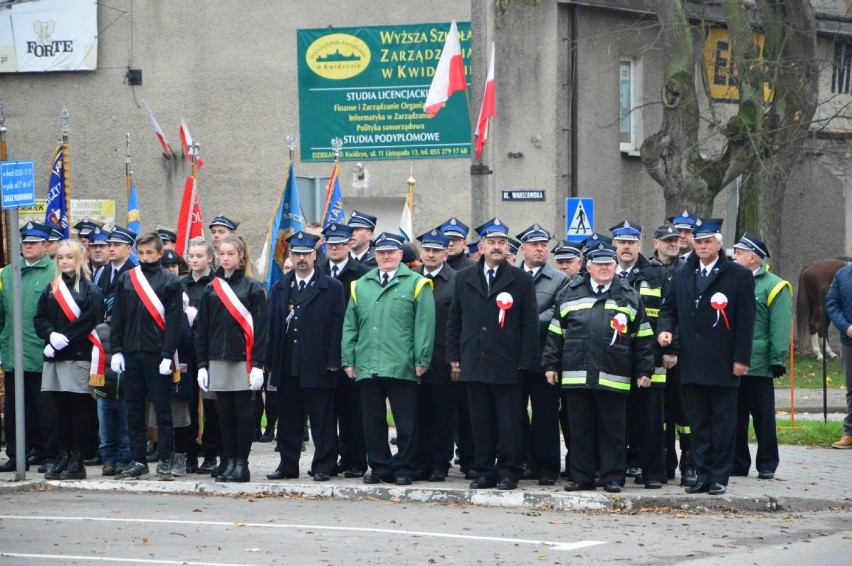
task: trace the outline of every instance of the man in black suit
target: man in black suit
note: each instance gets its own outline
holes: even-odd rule
[[[266,476],[270,479],[298,478],[305,413],[309,417],[315,452],[311,467],[314,481],[326,481],[337,472],[337,438],[334,406],[336,378],[335,372],[340,369],[341,335],[345,305],[342,284],[314,267],[319,236],[299,231],[288,238],[289,252],[294,268],[275,284],[271,291],[269,325],[270,347],[266,365],[270,370],[270,384],[277,388],[280,415],[278,437],[280,464],[274,472]]]
[[[356,382],[348,378],[342,370],[336,371],[335,410],[338,422],[338,450],[340,458],[337,469],[347,478],[362,477],[367,469],[366,447],[358,386]],[[328,259],[319,266],[323,272],[340,281],[343,286],[344,300],[348,305],[352,283],[368,272],[370,268],[352,259],[349,251],[354,230],[348,225],[335,223],[326,227],[323,233],[326,243],[326,254]]]
[[[446,342],[447,318],[455,286],[456,271],[446,263],[449,239],[437,229],[418,236],[421,258],[423,265],[415,270],[433,281],[433,293],[436,311],[435,339],[432,360],[428,370],[422,378],[418,396],[418,413],[419,425],[418,446],[415,459],[417,479],[427,479],[431,482],[445,481],[453,456],[453,419],[455,410],[456,384],[451,378],[450,366],[446,356]]]
[[[366,263],[374,257],[375,251],[372,242],[373,234],[376,227],[377,217],[372,215],[354,210],[348,222],[348,226],[352,229],[350,254],[352,259],[359,263]],[[376,267],[374,261],[372,267]]]
[[[756,312],[754,278],[749,270],[727,259],[722,251],[721,218],[699,218],[693,226],[694,254],[690,255],[684,266],[676,270],[662,307],[658,323],[658,342],[664,349],[671,344],[673,330],[678,327],[680,334],[679,363],[682,367],[682,383],[693,444],[693,457],[697,476],[695,484],[686,488],[687,493],[725,494],[734,459],[738,387],[741,376],[748,372],[751,357],[752,339]]]
[[[477,262],[466,256],[467,248],[466,241],[469,231],[469,227],[455,217],[451,217],[437,228],[449,240],[448,251],[448,255],[446,263],[456,271],[475,265]]]
[[[538,322],[534,283],[529,275],[507,263],[508,247],[508,227],[495,217],[478,228],[482,257],[477,265],[457,273],[455,291],[450,310],[447,328],[447,358],[450,362],[453,376],[467,385],[471,423],[474,434],[475,465],[479,477],[469,487],[476,489],[495,487],[508,490],[515,488],[523,469],[523,388],[522,369],[537,369],[539,365]]]
[[[106,239],[108,249],[109,263],[103,267],[98,283],[105,302],[104,312],[106,321],[110,318],[115,295],[117,289],[119,276],[123,273],[132,269],[135,265],[130,258],[137,234],[121,226],[115,226]]]

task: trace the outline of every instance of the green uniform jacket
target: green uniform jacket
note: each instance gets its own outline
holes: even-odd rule
[[[55,265],[50,256],[46,255],[32,266],[27,266],[25,261],[21,259],[22,307],[22,316],[24,323],[22,327],[24,372],[41,372],[43,368],[43,351],[46,343],[36,335],[33,321],[42,291],[51,284],[55,276]],[[12,270],[9,266],[0,272],[0,353],[4,370],[14,370],[14,355],[13,334],[14,330],[12,296]]]
[[[792,285],[778,276],[766,270],[766,266],[760,266],[755,275],[756,316],[750,368],[747,375],[771,377],[770,365],[786,366],[788,360],[792,313]]]
[[[417,381],[415,367],[429,368],[431,362],[435,331],[435,308],[431,281],[400,264],[397,272],[383,289],[381,285],[378,268],[373,269],[352,283],[351,295],[344,318],[342,341],[342,366],[355,366],[356,381],[378,376]]]

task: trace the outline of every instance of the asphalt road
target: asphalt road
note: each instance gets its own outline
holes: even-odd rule
[[[848,564],[852,545],[852,511],[789,514],[721,513],[663,508],[649,511],[567,512],[390,502],[248,496],[238,497],[55,490],[49,487],[41,491],[0,494],[0,564],[180,564],[239,565],[282,564],[584,564],[607,562],[658,564],[694,563],[703,564]]]

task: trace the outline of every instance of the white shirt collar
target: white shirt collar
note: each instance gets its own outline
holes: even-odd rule
[[[533,277],[537,276],[538,272],[542,269],[542,266],[534,267],[530,267],[523,264],[522,268],[525,272],[530,273],[528,272],[532,271],[531,275]]]
[[[399,268],[395,269],[396,270],[385,272],[380,270],[379,274],[379,278],[380,282],[382,280],[384,275],[387,274],[388,276],[388,281],[392,280],[397,272]]]
[[[597,292],[598,288],[600,284],[592,278],[590,276],[590,283],[591,287],[594,292]],[[612,284],[612,280],[610,282],[604,285],[604,287],[603,292],[604,292],[608,291]]]
[[[438,276],[437,275],[442,271],[444,265],[442,263],[437,269],[431,272],[425,272],[424,275],[431,275],[433,278]]]
[[[486,277],[488,276],[488,271],[493,269],[495,277],[499,270],[500,266],[490,267],[486,264],[488,263],[483,262],[483,272]]]
[[[310,282],[314,275],[314,270],[312,270],[310,274],[305,278],[300,278],[297,274],[295,278],[298,286],[302,281],[304,281],[306,285]]]
[[[706,270],[709,274],[713,270],[715,266],[719,259],[719,256],[717,255],[716,259],[708,265],[705,266],[699,259],[699,264],[698,266],[699,270]]]
[[[343,261],[337,262],[336,262],[329,260],[330,262],[330,269],[334,267],[338,267],[338,272],[342,272],[344,269],[347,263],[349,258],[347,257],[342,260]]]

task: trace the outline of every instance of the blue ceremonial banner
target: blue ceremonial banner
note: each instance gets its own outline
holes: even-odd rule
[[[337,163],[335,163],[328,186],[323,211],[322,225],[324,229],[330,224],[335,223],[346,223],[345,212],[342,202],[342,198],[338,175],[339,167]]]
[[[126,221],[126,228],[127,228],[138,235],[141,233],[139,208],[136,188],[135,183],[131,177],[131,184],[128,197]],[[138,265],[139,261],[137,256],[135,242],[131,254],[131,259],[133,263]]]
[[[288,170],[288,177],[286,184],[268,228],[267,240],[264,246],[263,256],[261,260],[261,265],[266,267],[265,275],[261,267],[262,278],[268,291],[272,288],[277,281],[282,278],[284,273],[283,269],[284,263],[287,258],[288,245],[286,240],[291,235],[304,229],[299,196],[294,169],[294,164],[291,160]]]
[[[47,201],[45,215],[45,223],[50,224],[54,224],[61,227],[64,238],[69,239],[68,213],[67,209],[66,190],[64,179],[64,170],[63,149],[60,145],[56,151],[52,166],[47,197]]]

